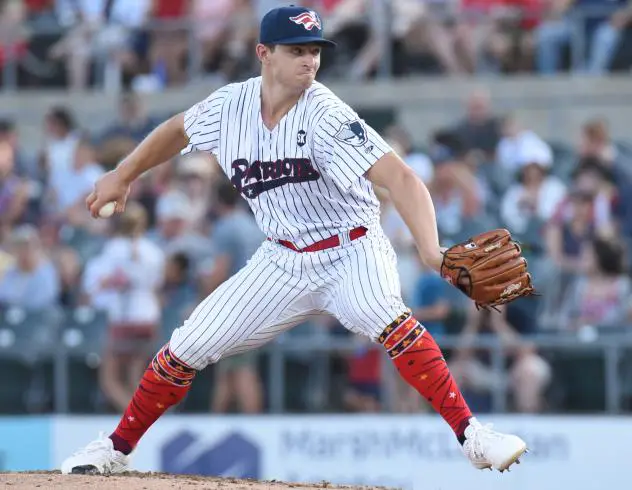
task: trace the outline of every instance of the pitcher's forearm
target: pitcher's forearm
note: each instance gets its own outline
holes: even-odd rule
[[[425,184],[412,173],[406,173],[391,194],[391,199],[398,212],[410,230],[422,259],[429,266],[437,266],[431,261],[436,258],[440,247],[434,206],[429,192]]]
[[[184,114],[180,113],[164,122],[157,127],[122,161],[117,170],[129,184],[145,172],[169,160],[175,156],[188,145],[188,138],[184,129]]]

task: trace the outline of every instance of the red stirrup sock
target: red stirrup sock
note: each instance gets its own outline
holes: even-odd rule
[[[413,387],[425,398],[450,426],[461,444],[465,441],[464,433],[472,414],[449,370],[440,349],[432,337],[420,323],[409,313],[405,313],[388,326],[379,338],[379,342],[384,346],[404,380]]]
[[[146,370],[134,395],[116,429],[110,436],[115,449],[125,454],[130,454],[144,434],[157,419],[161,416],[172,406],[180,402],[188,392],[196,371],[177,359],[171,353],[167,343],[156,355]]]

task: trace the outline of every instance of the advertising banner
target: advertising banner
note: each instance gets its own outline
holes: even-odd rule
[[[23,416],[25,417],[0,417],[0,471],[23,471],[47,469],[51,464],[50,458],[51,452],[50,419],[46,417]]]
[[[136,470],[238,477],[317,483],[325,480],[333,483],[379,485],[410,490],[441,490],[470,488],[483,489],[542,490],[566,488],[570,490],[599,490],[627,485],[624,470],[628,463],[627,453],[632,435],[632,418],[493,416],[498,429],[519,434],[530,444],[531,451],[511,473],[503,473],[475,470],[461,453],[458,443],[445,423],[437,417],[392,415],[302,416],[219,417],[210,416],[166,416],[150,429],[134,454],[133,465]],[[57,418],[53,428],[55,448],[53,461],[58,465],[63,458],[95,437],[99,429],[109,431],[117,424],[117,418]]]

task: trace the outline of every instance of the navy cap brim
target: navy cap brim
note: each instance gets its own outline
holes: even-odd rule
[[[316,38],[308,36],[301,37],[297,37],[281,40],[271,42],[270,44],[290,45],[307,44],[317,44],[331,47],[335,47],[338,45],[334,42],[326,39],[320,38]]]

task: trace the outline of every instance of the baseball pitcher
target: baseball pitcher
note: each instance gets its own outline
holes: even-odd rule
[[[470,411],[435,341],[402,301],[395,254],[379,223],[379,204],[372,185],[386,189],[414,238],[422,261],[483,307],[495,306],[534,292],[520,248],[505,230],[493,230],[447,250],[440,248],[433,204],[425,185],[373,129],[325,86],[315,81],[323,48],[334,43],[322,38],[323,22],[316,11],[294,6],[273,9],[262,20],[256,53],[261,64],[261,76],[222,87],[207,98],[158,126],[117,168],[101,177],[86,203],[95,218],[104,205],[116,201],[116,212],[123,212],[131,183],[140,175],[181,152],[199,151],[213,153],[229,178],[249,204],[266,239],[247,264],[202,301],[150,363],[119,424],[108,438],[98,439],[64,461],[61,472],[110,474],[129,470],[129,456],[143,435],[167,410],[185,397],[198,371],[219,360],[254,349],[314,315],[333,314],[347,329],[382,345],[402,377],[430,403],[452,429],[467,458],[476,468],[506,470],[528,449],[518,436],[499,433],[480,423]]]

